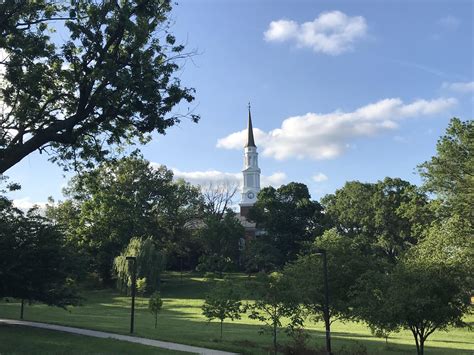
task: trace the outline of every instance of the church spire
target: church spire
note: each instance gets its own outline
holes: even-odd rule
[[[245,147],[256,147],[254,140],[253,129],[252,124],[250,106],[250,102],[248,105],[248,138]]]

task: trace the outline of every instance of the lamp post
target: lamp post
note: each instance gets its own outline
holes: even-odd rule
[[[126,259],[129,263],[132,262],[132,268],[131,266],[132,274],[131,296],[132,298],[131,311],[130,332],[131,333],[135,332],[134,331],[134,320],[135,302],[136,282],[136,257],[132,256],[127,256]]]
[[[325,249],[316,249],[316,255],[321,255],[323,258],[324,285],[325,297],[324,312],[324,316],[326,332],[326,349],[328,354],[330,355],[332,354],[331,349],[330,329],[329,314],[329,299],[328,280],[327,257]]]

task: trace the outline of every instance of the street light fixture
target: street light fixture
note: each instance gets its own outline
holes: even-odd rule
[[[136,283],[136,257],[132,256],[127,256],[126,259],[129,263],[132,262],[131,271],[132,269],[132,274],[131,295],[132,299],[131,312],[130,333],[134,333],[134,323],[135,303]]]
[[[326,345],[327,353],[330,355],[332,354],[331,349],[330,326],[329,317],[329,299],[328,280],[327,257],[325,249],[316,249],[316,255],[321,255],[323,258],[324,283],[325,298],[324,311],[324,316],[326,332]]]

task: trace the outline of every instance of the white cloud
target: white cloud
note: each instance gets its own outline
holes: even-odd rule
[[[333,55],[338,55],[352,49],[355,41],[366,36],[368,27],[365,18],[361,16],[350,17],[339,11],[328,12],[322,13],[311,22],[307,22],[300,24],[294,21],[283,19],[271,22],[268,28],[264,33],[264,39],[269,42],[278,42],[293,41],[299,47],[311,48],[313,51]]]
[[[460,26],[461,22],[459,19],[454,16],[450,15],[447,15],[447,16],[440,18],[437,22],[439,25],[446,29],[451,30],[455,30]]]
[[[261,177],[261,183],[262,187],[271,186],[275,187],[279,187],[287,181],[287,177],[285,173],[281,172],[276,172],[269,176],[263,175]]]
[[[243,178],[241,173],[232,173],[215,170],[185,172],[175,168],[172,169],[175,179],[183,179],[194,185],[205,185],[209,183],[219,184],[220,183],[226,183],[235,184],[241,187]],[[270,186],[278,187],[287,181],[287,177],[285,173],[281,172],[277,172],[270,175],[261,175],[261,187]],[[158,166],[155,162],[151,164]]]
[[[405,104],[400,98],[389,98],[359,108],[351,112],[345,112],[338,110],[328,114],[310,113],[299,116],[295,116],[284,119],[280,127],[267,132],[258,130],[255,138],[257,145],[263,149],[262,155],[280,160],[291,158],[330,159],[340,156],[350,145],[353,139],[360,137],[370,137],[385,131],[390,131],[398,128],[398,121],[407,118],[433,115],[444,112],[456,104],[457,100],[453,98],[441,98],[430,100],[421,99]],[[246,134],[244,130],[229,135],[218,140],[217,147],[227,149],[241,149],[244,145]]]
[[[23,197],[25,198],[15,199],[13,201],[13,205],[17,208],[22,209],[20,210],[26,211],[36,206],[40,208],[40,210],[44,210],[46,206],[47,202],[41,202],[31,201],[31,197]]]
[[[244,142],[247,138],[247,129],[230,134],[224,138],[218,140],[217,145],[218,148],[233,149],[243,149]],[[255,141],[260,143],[260,144],[268,139],[267,134],[260,129],[254,127],[253,129]]]
[[[209,183],[221,183],[240,184],[240,180],[242,179],[242,174],[238,173],[232,173],[217,171],[218,170],[197,171],[185,172],[175,168],[173,168],[174,177],[177,179],[181,178],[195,185],[201,185]]]
[[[443,89],[447,89],[456,92],[463,93],[467,93],[474,92],[474,81],[470,81],[472,82],[455,82],[453,83],[445,82],[441,85]]]
[[[318,183],[321,182],[327,181],[328,179],[328,177],[324,174],[320,172],[321,173],[318,173],[312,177],[313,180]]]

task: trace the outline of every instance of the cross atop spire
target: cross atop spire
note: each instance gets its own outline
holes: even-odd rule
[[[245,147],[256,147],[254,140],[253,130],[251,116],[251,110],[250,101],[248,104],[248,138]]]

